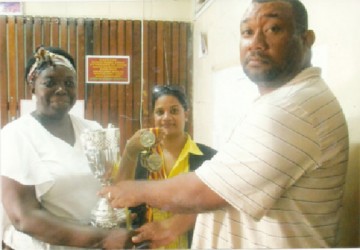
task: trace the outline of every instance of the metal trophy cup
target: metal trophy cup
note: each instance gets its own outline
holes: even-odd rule
[[[102,186],[110,185],[112,181],[112,173],[119,167],[120,159],[120,130],[110,125],[105,129],[87,130],[82,133],[81,138],[89,165],[93,174],[100,182]],[[96,206],[91,213],[91,224],[96,227],[107,228],[121,227],[123,225],[127,224],[127,219],[128,215],[126,209],[113,209],[106,198],[102,197],[99,200]]]

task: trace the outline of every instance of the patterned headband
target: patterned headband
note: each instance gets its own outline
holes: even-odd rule
[[[64,66],[68,68],[74,72],[76,72],[75,68],[74,67],[70,61],[65,57],[61,55],[56,54],[45,49],[46,48],[40,47],[34,56],[36,60],[34,64],[32,66],[28,74],[27,78],[28,82],[32,82],[34,79],[36,71],[36,69],[40,64],[44,62],[48,62],[51,66],[56,65],[60,65]]]

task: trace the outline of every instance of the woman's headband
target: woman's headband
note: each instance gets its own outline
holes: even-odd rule
[[[42,47],[40,47],[37,51],[34,56],[36,60],[29,71],[27,78],[28,82],[32,82],[35,76],[36,70],[37,69],[39,65],[41,65],[45,62],[49,64],[50,66],[59,65],[65,66],[74,72],[76,72],[75,68],[74,67],[70,61],[65,57],[61,55],[59,55],[49,51]]]

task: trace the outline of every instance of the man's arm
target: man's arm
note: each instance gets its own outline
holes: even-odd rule
[[[200,179],[194,172],[191,172],[168,179],[159,181],[122,181],[113,186],[104,188],[100,191],[100,195],[109,197],[108,193],[110,192],[110,199],[112,207],[133,207],[145,203],[151,206],[176,213],[196,213],[213,210],[227,205],[227,202],[213,191],[204,183]]]

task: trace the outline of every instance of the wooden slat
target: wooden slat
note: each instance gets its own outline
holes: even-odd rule
[[[31,17],[26,17],[26,35],[25,39],[26,57],[26,61],[28,61],[33,54],[35,49],[35,47],[33,44],[33,35],[34,37],[33,30],[33,18]],[[25,100],[26,99],[31,99],[32,93],[30,88],[26,88]]]
[[[117,92],[118,94],[118,88],[117,84],[111,84],[109,87],[109,122],[117,127],[119,127],[118,120],[118,97]],[[112,55],[117,55],[117,21],[115,20],[110,20],[110,24],[109,43],[109,54]]]
[[[140,129],[140,120],[141,112],[140,114],[141,100],[141,95],[142,91],[141,86],[141,56],[142,58],[141,51],[141,35],[142,37],[141,22],[139,21],[134,21],[133,24],[133,57],[132,55],[133,61],[132,65],[133,67],[132,81],[133,87],[133,104],[134,102],[133,111],[132,128],[134,132]]]
[[[71,47],[75,46],[77,49],[76,58],[78,59],[76,60],[77,66],[77,71],[78,93],[78,99],[83,100],[85,100],[85,47],[85,22],[83,18],[79,18],[81,19],[77,19],[76,32],[77,30],[76,39],[77,43],[72,44]]]
[[[187,39],[186,39],[188,44],[187,49],[187,58],[188,58],[187,62],[187,66],[184,70],[188,73],[187,78],[186,87],[188,99],[189,103],[193,103],[193,79],[192,75],[193,69],[193,59],[192,61],[193,53],[193,46],[191,46],[193,43],[192,32],[191,28],[189,24],[187,24]],[[187,130],[189,134],[193,137],[193,111],[194,110],[190,109],[189,119],[187,123]]]
[[[188,73],[187,68],[187,48],[188,50],[187,43],[188,43],[187,36],[187,27],[186,23],[180,23],[179,44],[179,81],[180,85],[186,85],[188,79],[187,76]]]
[[[76,54],[77,49],[76,24],[76,22],[74,18],[69,18],[68,21],[68,51],[73,57],[75,61],[76,63],[77,61],[77,52]],[[83,45],[82,47],[84,47]]]
[[[44,18],[43,19],[43,45],[49,47],[51,43],[51,19],[47,17],[46,17]]]
[[[25,97],[25,92],[27,88],[27,85],[24,79],[25,79],[25,68],[26,64],[24,46],[24,17],[22,16],[18,16],[16,26],[17,24],[17,59],[18,65],[17,69],[18,83],[18,100],[24,99]],[[19,110],[19,105],[18,108]]]
[[[151,125],[150,121],[150,117],[149,117],[151,112],[150,109],[150,95],[151,93],[149,92],[150,88],[150,84],[148,79],[149,69],[149,43],[148,41],[150,36],[148,26],[149,22],[147,21],[143,21],[143,91],[142,95],[143,101],[142,106],[143,104],[143,115],[142,113],[143,124],[142,124],[144,128],[149,128]]]
[[[126,85],[126,115],[125,130],[125,134],[126,138],[130,138],[133,133],[132,125],[133,113],[133,88],[132,84],[133,84],[132,78],[133,78],[134,69],[133,64],[134,66],[133,53],[133,22],[131,21],[126,21],[126,28],[125,26],[126,34],[125,42],[126,46],[126,54],[131,56],[131,79],[130,84]]]
[[[179,23],[175,22],[172,25],[172,52],[171,50],[172,66],[171,70],[172,72],[172,77],[171,77],[173,85],[174,84],[179,84]]]
[[[102,103],[101,96],[101,88],[102,86],[96,83],[93,87],[93,93],[92,91],[93,97],[93,118],[97,121],[103,126],[107,125],[103,123],[101,113],[102,109],[101,108],[101,101]],[[100,55],[101,53],[101,23],[100,19],[96,19],[95,21],[94,19],[93,34],[93,55]]]
[[[8,78],[9,88],[8,86],[9,93],[8,97],[9,107],[9,114],[10,120],[12,120],[16,119],[17,115],[17,86],[16,57],[17,52],[16,49],[15,18],[14,16],[9,16],[8,19]]]
[[[109,84],[102,84],[101,89],[101,115],[102,125],[107,126],[109,122]],[[109,20],[102,20],[101,23],[101,54],[104,55],[109,55]]]
[[[59,18],[51,18],[51,46],[55,47],[59,47]]]
[[[156,83],[159,84],[164,84],[165,80],[165,76],[164,57],[164,23],[160,21],[158,22],[157,23],[157,31],[156,35],[157,41],[157,47],[156,45],[157,50],[157,54],[156,58],[157,60],[156,65],[157,69],[156,74]]]
[[[118,93],[117,91],[118,99],[118,124],[120,131],[121,138],[120,143],[120,149],[123,150],[125,146],[126,140],[128,139],[125,132],[126,112],[125,99],[126,101],[125,93],[126,85],[122,85],[118,86]],[[121,20],[120,20],[118,21],[117,22],[117,53],[120,55],[125,55],[126,52],[125,47],[125,21]]]
[[[8,87],[7,80],[7,39],[6,16],[0,16],[0,35],[0,48],[0,109],[1,107],[0,117],[1,127],[3,127],[8,121],[8,108],[7,91]]]
[[[86,84],[85,89],[85,105],[86,103],[85,112],[85,117],[89,119],[93,119],[94,118],[93,109],[94,109],[93,105],[93,101],[94,97],[93,90],[94,86],[91,84],[84,83]],[[88,55],[92,55],[93,53],[93,42],[94,36],[93,21],[91,20],[85,20],[85,39],[84,39],[86,51],[85,54]],[[85,72],[85,71],[86,70],[82,71]]]
[[[152,111],[153,107],[151,105],[151,91],[153,86],[157,84],[163,84],[163,80],[159,82],[157,81],[159,76],[160,75],[164,76],[163,69],[165,68],[158,68],[157,61],[158,63],[157,57],[158,59],[159,53],[158,55],[159,48],[163,49],[163,39],[158,39],[156,35],[152,35],[154,34],[158,34],[158,32],[157,32],[159,28],[156,21],[150,21],[148,31],[148,37],[149,35],[148,44],[148,61],[149,69],[147,77],[148,75],[148,81],[149,85],[148,88],[149,98],[148,103],[149,107],[148,122],[148,127],[152,127],[154,126],[152,117]]]
[[[43,45],[42,34],[42,21],[41,17],[34,17],[34,41],[35,47],[39,47],[39,46]]]
[[[60,21],[60,48],[61,48],[66,51],[68,51],[68,26],[67,19],[65,18],[61,18]]]
[[[171,23],[169,22],[165,22],[164,25],[164,49],[165,77],[165,83],[168,84],[172,84],[172,59],[172,49],[171,44],[172,46],[171,39]]]

